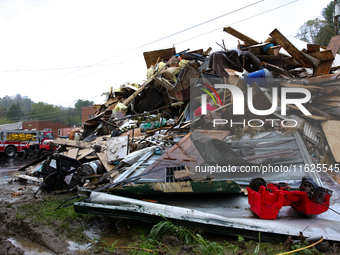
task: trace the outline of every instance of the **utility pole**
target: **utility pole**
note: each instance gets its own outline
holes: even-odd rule
[[[340,3],[339,5],[338,0],[334,0],[333,3],[334,1],[334,16],[333,14],[334,19],[335,35],[338,35],[339,34],[338,19],[340,15]]]

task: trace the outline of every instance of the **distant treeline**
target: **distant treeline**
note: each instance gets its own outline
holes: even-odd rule
[[[81,109],[84,107],[91,106],[95,102],[86,100],[78,99],[75,103],[74,107],[68,107],[58,106],[46,103],[40,102],[36,103],[26,96],[24,98],[19,94],[12,97],[6,95],[0,99],[0,124],[12,123],[14,122],[34,120],[49,120],[66,124],[72,124],[77,126],[81,126]]]

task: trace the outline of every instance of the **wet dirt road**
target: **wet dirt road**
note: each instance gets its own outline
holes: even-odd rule
[[[25,160],[21,157],[10,158],[0,157],[0,200],[8,201],[12,204],[18,204],[25,203],[32,200],[34,194],[39,188],[38,184],[28,181],[26,182],[16,181],[15,174],[24,174],[24,172],[18,172],[19,169],[36,160],[36,157],[32,157]],[[9,241],[14,245],[25,251],[24,255],[35,255],[56,254],[48,250],[41,246],[26,239],[16,236],[14,237],[8,237],[5,239]],[[92,227],[94,228],[86,230],[86,235],[94,239],[102,238],[109,245],[116,243],[119,238],[120,245],[126,245],[130,239],[116,234],[115,237],[108,236],[110,237],[101,236],[101,230],[94,226]],[[83,254],[89,244],[78,244],[71,241],[67,241],[69,245],[67,254]],[[0,236],[0,244],[1,242],[1,234]],[[0,254],[2,254],[0,248]]]
[[[19,202],[23,200],[27,199],[33,196],[34,192],[38,190],[38,185],[31,182],[26,183],[24,182],[11,181],[14,175],[19,173],[17,170],[35,160],[37,158],[29,158],[25,160],[21,157],[10,158],[0,157],[0,200],[8,201],[11,203]],[[41,246],[29,241],[25,239],[13,238],[9,238],[8,241],[25,251],[24,255],[33,255],[37,254],[41,255],[50,254],[54,254],[47,250]]]
[[[11,195],[11,193],[17,192],[19,188],[23,188],[23,190],[27,191],[31,191],[33,192],[37,190],[38,186],[32,183],[26,183],[16,182],[8,183],[14,175],[19,173],[17,170],[35,160],[37,158],[29,158],[25,160],[21,157],[17,157],[11,158],[0,157],[0,199],[12,202],[22,198],[20,196],[16,197]]]

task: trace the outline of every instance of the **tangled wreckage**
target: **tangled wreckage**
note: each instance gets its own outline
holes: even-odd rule
[[[328,240],[340,240],[339,200],[340,124],[340,74],[336,59],[340,44],[340,36],[333,37],[327,48],[309,44],[301,51],[276,29],[271,32],[268,39],[261,43],[227,26],[224,31],[244,42],[234,49],[227,49],[223,44],[220,51],[211,53],[211,49],[178,52],[173,48],[144,53],[148,80],[142,85],[126,84],[109,92],[105,104],[95,105],[96,113],[94,117],[84,122],[80,139],[73,140],[55,139],[53,143],[59,146],[58,150],[19,170],[27,172],[17,177],[39,182],[42,190],[53,192],[77,189],[79,196],[87,196],[82,200],[74,203],[75,212],[158,222],[163,216],[178,224],[193,226],[212,232],[256,238],[260,230],[262,239],[274,239],[276,235],[299,235],[301,230],[306,237],[322,236]],[[300,90],[309,91],[310,97],[306,99]],[[234,114],[241,107],[244,114]],[[294,99],[303,103],[293,105]],[[285,94],[283,90],[296,93]]]

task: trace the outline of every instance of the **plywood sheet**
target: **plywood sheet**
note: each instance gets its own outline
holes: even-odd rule
[[[90,148],[92,144],[88,142],[79,141],[71,140],[67,140],[59,138],[57,138],[53,140],[53,142],[54,144],[70,146],[70,147],[85,148]]]
[[[176,55],[176,50],[173,46],[173,48],[164,49],[160,50],[145,52],[143,53],[147,68],[150,68],[150,66],[156,64],[158,58],[161,60],[167,60],[171,58],[171,56]]]
[[[127,152],[128,136],[120,136],[118,137],[114,137],[107,139],[106,146],[106,150],[107,160],[109,164],[113,164],[117,160],[125,158],[127,156]]]
[[[336,162],[340,162],[340,121],[330,120],[325,122],[324,122],[321,124],[326,137],[331,150],[333,155]]]
[[[68,150],[67,156],[71,158],[76,159],[78,155],[79,148],[72,148]]]
[[[91,148],[85,148],[87,149],[83,149],[78,152],[78,155],[77,160],[79,160],[89,155],[93,152],[95,151]]]
[[[114,168],[114,165],[112,165],[108,164],[107,156],[105,152],[99,152],[101,153],[96,153],[96,154],[104,167],[108,173],[110,171]]]

